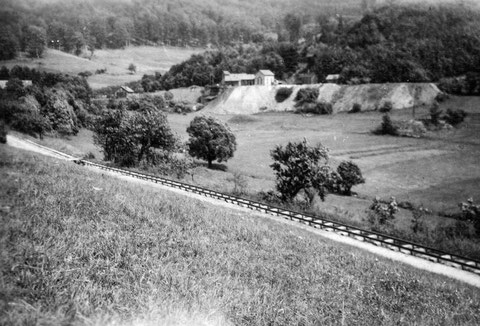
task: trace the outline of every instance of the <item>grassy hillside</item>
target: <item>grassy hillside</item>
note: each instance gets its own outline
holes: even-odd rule
[[[70,74],[75,75],[81,72],[90,71],[93,75],[87,79],[91,87],[95,89],[113,85],[121,85],[132,81],[139,80],[143,74],[153,74],[157,71],[163,73],[168,70],[172,65],[177,64],[187,59],[193,54],[199,53],[203,51],[199,49],[193,49],[169,47],[153,47],[144,46],[140,47],[131,47],[121,50],[99,50],[95,51],[91,59],[80,57],[53,49],[47,49],[43,58],[37,59],[30,59],[22,56],[14,60],[0,61],[0,66],[5,66],[11,68],[16,65],[26,66],[40,70]],[[132,62],[138,68],[134,75],[127,69]],[[106,69],[106,73],[95,75],[97,69]]]
[[[214,207],[145,186],[134,185],[66,163],[14,150],[0,144],[1,221],[0,226],[0,324],[111,324],[115,323],[220,325],[333,325],[344,324],[367,325],[440,325],[471,325],[480,323],[480,292],[476,289],[445,278],[412,269],[352,248],[332,243],[310,233],[244,214]]]

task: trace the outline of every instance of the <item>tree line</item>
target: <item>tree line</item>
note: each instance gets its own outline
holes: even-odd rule
[[[240,43],[261,42],[272,33],[284,40],[297,36],[298,23],[305,25],[313,20],[314,13],[331,13],[335,12],[354,13],[359,5],[357,0],[344,0],[340,1],[326,0],[319,1],[309,0],[297,1],[294,9],[288,0],[266,0],[261,2],[253,0],[245,0],[240,3],[234,0],[205,0],[200,2],[193,0],[137,0],[119,1],[109,0],[95,1],[91,0],[53,1],[5,0],[0,11],[0,60],[11,59],[18,50],[26,51],[33,36],[47,46],[67,52],[79,54],[85,47],[92,51],[101,48],[120,48],[132,44],[187,46],[216,46]],[[31,56],[38,55],[32,48]]]
[[[192,56],[189,60],[174,66],[158,80],[163,89],[193,85],[203,85],[220,82],[223,69],[237,74],[243,72],[252,73],[260,68],[273,70],[277,79],[287,79],[296,73],[315,73],[319,81],[323,81],[328,74],[340,74],[340,81],[344,83],[427,82],[458,76],[467,75],[467,89],[477,92],[479,88],[476,81],[480,75],[480,12],[465,7],[445,5],[429,7],[419,6],[385,6],[368,13],[358,22],[346,22],[340,18],[334,19],[320,16],[317,25],[319,33],[299,43],[287,41],[268,41],[261,44],[237,45]]]

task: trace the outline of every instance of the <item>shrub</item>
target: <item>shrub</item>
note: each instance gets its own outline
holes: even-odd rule
[[[240,195],[245,194],[248,187],[248,181],[244,175],[240,172],[239,171],[235,171],[232,177],[227,178],[227,181],[232,182],[233,182],[234,186],[233,191],[232,191],[234,195]]]
[[[332,114],[333,112],[333,105],[330,103],[324,102],[320,102],[315,105],[315,113],[318,114]]]
[[[171,91],[166,91],[163,96],[164,96],[164,97],[166,101],[170,101],[173,100],[174,96],[173,93],[169,92]]]
[[[1,143],[5,144],[7,141],[7,127],[5,123],[5,122],[0,120],[0,143]]]
[[[91,76],[92,76],[92,72],[88,71],[83,71],[85,72],[81,72],[77,74],[82,77],[87,78]]]
[[[473,223],[475,230],[476,234],[480,236],[480,205],[475,205],[472,198],[469,198],[466,203],[464,202],[460,203],[459,205],[461,209],[461,215],[463,219],[472,223]]]
[[[319,94],[319,90],[316,88],[303,88],[298,91],[298,92],[295,98],[296,103],[297,102],[295,106],[299,107],[306,103],[315,103],[317,100]]]
[[[293,87],[283,87],[278,89],[276,94],[275,96],[275,100],[279,103],[283,102],[287,99],[289,98],[293,91]]]
[[[442,110],[440,110],[439,105],[437,101],[435,101],[430,109],[430,122],[434,125],[438,125],[440,121],[440,117],[442,113]]]
[[[395,197],[391,197],[390,201],[388,204],[380,202],[379,198],[375,198],[369,208],[373,215],[374,216],[369,216],[370,218],[374,217],[375,218],[373,222],[377,222],[381,224],[385,224],[386,222],[395,218],[395,215],[398,211],[398,205],[396,201]]]
[[[374,134],[379,135],[390,135],[397,136],[398,134],[398,129],[393,123],[389,115],[385,114],[382,119],[382,123],[377,129],[373,131]]]
[[[350,113],[356,113],[361,112],[361,104],[357,103],[354,103],[351,110],[347,112]]]
[[[362,175],[360,168],[354,163],[350,161],[342,161],[337,168],[337,172],[341,179],[341,185],[342,193],[346,195],[351,195],[351,188],[355,185],[365,183],[365,180]]]
[[[387,113],[391,111],[393,109],[393,105],[391,101],[387,101],[380,107],[379,111],[383,113]]]
[[[446,114],[444,117],[444,120],[448,123],[453,126],[457,125],[464,121],[465,118],[467,114],[465,111],[460,109],[458,110],[447,109]]]
[[[423,233],[427,231],[427,226],[425,222],[425,211],[423,207],[418,208],[420,209],[416,209],[412,211],[411,229],[415,234],[419,233]]]

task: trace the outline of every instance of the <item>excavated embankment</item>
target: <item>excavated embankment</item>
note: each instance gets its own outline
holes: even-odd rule
[[[204,109],[220,114],[253,114],[263,112],[295,111],[295,98],[299,90],[303,88],[319,88],[318,102],[330,102],[333,106],[334,112],[350,111],[354,103],[361,104],[361,111],[377,110],[386,102],[391,102],[394,109],[403,109],[421,105],[431,105],[441,91],[433,83],[393,83],[387,84],[341,85],[333,84],[297,85],[262,86],[243,86],[228,89]],[[285,87],[293,88],[292,95],[280,104],[274,99],[278,89]]]

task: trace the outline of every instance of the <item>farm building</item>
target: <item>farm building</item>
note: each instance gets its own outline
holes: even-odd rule
[[[275,78],[274,73],[269,70],[259,70],[255,76],[255,85],[262,85],[269,86],[274,85],[275,81]]]
[[[24,87],[29,86],[33,85],[31,80],[22,80],[22,83]],[[6,88],[6,83],[7,85],[8,80],[0,80],[0,89],[2,89]]]
[[[308,72],[308,73],[299,74],[297,77],[297,84],[314,84],[318,83],[318,79],[316,75],[316,74]]]
[[[129,96],[130,95],[134,94],[134,91],[130,88],[127,86],[121,86],[115,93],[115,97],[118,98],[124,98]]]
[[[326,79],[325,80],[326,83],[337,83],[339,81],[340,77],[340,75],[338,74],[330,74],[332,75],[327,75]]]
[[[228,86],[243,86],[254,85],[255,81],[255,75],[251,74],[242,73],[238,74],[233,74],[227,71],[223,71],[223,73],[222,84]]]

